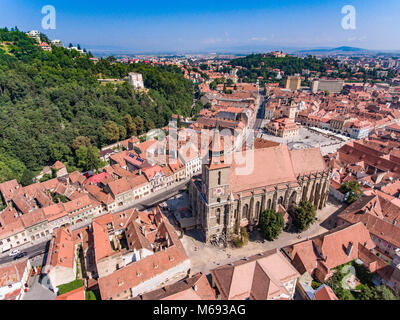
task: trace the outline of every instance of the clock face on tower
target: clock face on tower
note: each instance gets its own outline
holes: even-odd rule
[[[215,188],[213,192],[214,196],[218,197],[219,196],[223,196],[224,194],[224,189],[220,187],[219,188]]]

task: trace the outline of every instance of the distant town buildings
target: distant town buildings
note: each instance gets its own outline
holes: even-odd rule
[[[317,79],[319,80],[314,80],[312,83],[312,92],[315,93],[321,91],[327,91],[331,93],[340,93],[342,90],[344,85],[344,81],[342,80],[333,80]]]

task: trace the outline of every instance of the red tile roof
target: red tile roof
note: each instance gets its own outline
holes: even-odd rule
[[[56,297],[56,300],[85,300],[85,288],[83,285],[82,287],[75,289],[69,292],[63,294]]]

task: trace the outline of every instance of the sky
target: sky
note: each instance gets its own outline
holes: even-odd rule
[[[251,51],[267,49],[304,48],[351,46],[375,50],[400,50],[400,0],[394,0],[345,0],[278,0],[182,1],[154,0],[150,1],[92,0],[79,1],[71,0],[0,0],[0,27],[10,27],[16,26],[22,31],[37,30],[47,34],[50,39],[60,39],[65,44],[79,44],[89,50],[125,51],[129,53],[160,52],[211,52],[224,50],[233,52],[243,50]],[[41,12],[44,5],[52,5],[56,11],[56,28],[47,30],[42,28],[42,19],[46,16]],[[341,14],[344,5],[352,5],[355,9],[355,29],[343,29],[342,20],[346,14]]]

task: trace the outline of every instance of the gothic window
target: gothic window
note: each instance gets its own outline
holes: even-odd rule
[[[270,198],[267,203],[267,209],[271,209],[271,206],[272,202]]]
[[[256,220],[259,216],[260,214],[260,203],[259,200],[256,204],[256,208],[255,212],[256,216]]]
[[[249,219],[249,215],[248,204],[246,204],[243,206],[243,210],[242,217],[248,219]]]
[[[221,210],[222,209],[218,208],[216,213],[217,221],[218,224],[221,224]]]
[[[281,197],[283,196],[279,197],[278,204],[283,204],[283,197]]]

